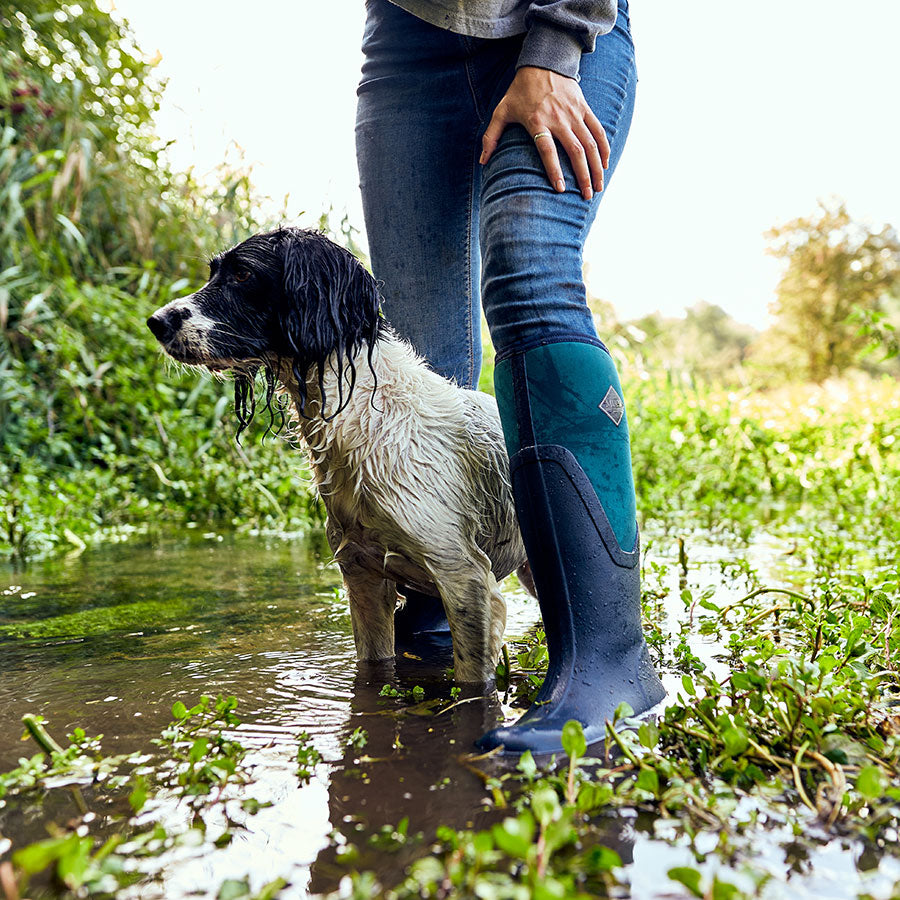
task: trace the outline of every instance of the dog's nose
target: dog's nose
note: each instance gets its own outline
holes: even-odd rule
[[[162,343],[166,343],[172,339],[179,329],[183,321],[191,316],[190,310],[182,308],[176,308],[163,312],[157,312],[147,320],[147,324],[154,336]]]

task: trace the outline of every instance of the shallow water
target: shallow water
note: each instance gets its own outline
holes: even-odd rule
[[[297,539],[222,536],[192,532],[174,538],[113,546],[68,559],[37,563],[20,572],[0,569],[0,772],[35,750],[19,741],[23,713],[41,713],[58,739],[77,726],[102,735],[106,753],[152,749],[150,742],[170,720],[174,701],[192,705],[202,693],[236,695],[241,722],[236,737],[251,750],[252,796],[273,805],[246,819],[246,828],[226,849],[182,848],[165,858],[161,879],[128,890],[128,896],[178,898],[197,893],[214,895],[222,879],[249,876],[254,887],[282,875],[292,883],[283,896],[300,897],[335,890],[348,869],[336,862],[330,834],[335,828],[361,849],[354,867],[374,869],[386,885],[398,880],[409,861],[423,852],[421,841],[388,852],[366,842],[369,835],[408,816],[410,834],[422,832],[427,843],[438,825],[479,829],[505,815],[489,806],[482,782],[461,760],[477,737],[505,715],[497,697],[472,699],[441,715],[414,715],[401,703],[378,696],[386,682],[406,691],[419,684],[429,697],[448,698],[452,685],[442,673],[451,656],[445,651],[426,662],[403,656],[386,665],[356,664],[347,608],[338,591],[340,580],[320,537]],[[855,898],[863,886],[877,896],[900,876],[900,868],[890,854],[875,857],[855,841],[831,842],[797,859],[790,838],[774,829],[758,851],[778,878],[765,889],[765,897]],[[662,840],[667,823],[624,816],[609,818],[605,842],[623,856],[633,898],[681,897],[666,873],[672,866],[698,864],[691,850]],[[0,833],[17,845],[46,836],[46,819],[63,821],[74,813],[65,797],[42,810],[0,809]],[[693,586],[722,582],[723,547],[691,546]],[[296,735],[305,730],[325,759],[308,785],[299,786],[295,774]],[[540,619],[536,602],[512,588],[507,635],[520,635]],[[186,816],[183,806],[163,798],[145,812],[174,826]],[[675,542],[659,539],[651,543],[652,558],[673,563]],[[777,550],[762,542],[747,552],[769,559],[772,572],[778,570]],[[692,649],[715,667],[715,646],[699,638]],[[347,738],[359,726],[369,738],[362,751],[347,746]],[[678,590],[665,613],[678,616]]]

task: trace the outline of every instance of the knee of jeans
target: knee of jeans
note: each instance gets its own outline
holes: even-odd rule
[[[583,297],[582,250],[575,229],[559,227],[560,223],[535,214],[531,197],[508,197],[506,202],[483,212],[482,233],[482,256],[483,298],[487,315],[499,292],[506,302],[529,302],[562,297]]]
[[[506,202],[483,212],[481,251],[484,279],[523,279],[523,284],[533,283],[535,279],[551,282],[555,279],[570,281],[572,271],[580,282],[581,250],[577,231],[559,227],[560,223],[536,213],[531,198],[527,196],[509,197]]]

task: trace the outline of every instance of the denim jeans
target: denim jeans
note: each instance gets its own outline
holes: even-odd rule
[[[425,357],[434,370],[464,386],[476,386],[481,364],[480,305],[484,310],[498,357],[551,340],[570,339],[599,343],[587,303],[582,274],[582,248],[603,193],[583,200],[566,153],[557,146],[566,182],[564,194],[552,189],[531,136],[521,125],[508,125],[488,164],[480,166],[481,139],[493,111],[512,81],[523,36],[486,40],[455,34],[424,22],[386,0],[367,0],[362,77],[358,91],[357,152],[365,220],[374,275],[382,282],[387,320]],[[608,185],[624,146],[631,122],[637,77],[626,0],[620,0],[615,30],[597,38],[595,50],[581,57],[580,84],[586,100],[603,125],[612,150],[604,181]]]

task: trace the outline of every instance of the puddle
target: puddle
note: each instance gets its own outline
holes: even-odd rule
[[[223,879],[249,877],[254,888],[280,875],[292,883],[281,896],[298,898],[335,890],[348,869],[335,859],[334,828],[360,849],[354,868],[374,870],[385,886],[398,881],[409,862],[422,854],[437,825],[481,829],[507,814],[490,806],[482,781],[459,760],[477,737],[504,715],[497,696],[464,702],[443,715],[395,715],[401,705],[379,696],[383,684],[424,688],[426,698],[448,698],[452,684],[443,674],[449,653],[428,663],[402,656],[389,664],[356,664],[348,611],[339,594],[340,579],[321,538],[222,537],[193,533],[152,543],[121,544],[67,559],[35,563],[23,571],[0,570],[0,772],[10,769],[34,747],[20,742],[22,714],[41,713],[58,739],[78,725],[92,735],[102,733],[105,753],[149,750],[179,699],[190,706],[202,694],[234,694],[242,722],[235,736],[251,750],[245,762],[253,768],[252,797],[273,804],[247,819],[246,826],[226,849],[182,848],[165,857],[161,878],[129,888],[123,896],[176,898],[213,893]],[[826,844],[799,860],[792,856],[791,837],[775,830],[758,850],[776,877],[760,896],[852,898],[865,888],[880,897],[900,876],[897,859],[847,839]],[[682,897],[665,874],[672,866],[698,864],[693,852],[656,832],[666,824],[622,815],[610,818],[604,841],[622,856],[635,898]],[[746,593],[740,578],[721,574],[730,552],[718,546],[689,546],[691,591],[717,585],[716,603],[731,601]],[[66,809],[23,812],[12,803],[0,808],[0,832],[17,846],[46,836],[45,818],[66,820]],[[650,560],[669,565],[664,613],[674,619],[684,616],[674,540],[652,540]],[[508,636],[523,635],[540,618],[536,602],[519,590],[506,591],[509,603]],[[307,732],[323,758],[309,784],[298,786],[295,761],[298,733]],[[369,843],[369,836],[408,817],[408,833],[425,837],[387,850]],[[184,806],[163,797],[148,813],[173,826],[186,816]],[[768,561],[785,578],[777,544],[762,542],[743,554]],[[705,663],[718,669],[715,644],[699,636],[690,649]],[[348,737],[359,727],[367,733],[365,748],[348,746]],[[667,688],[677,692],[681,676],[668,676]]]

